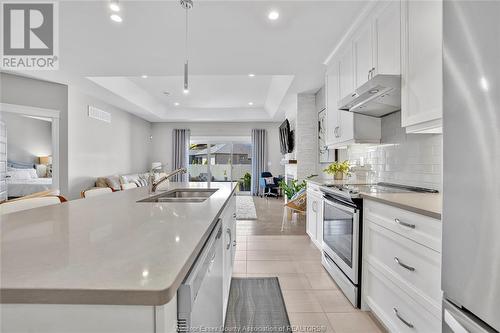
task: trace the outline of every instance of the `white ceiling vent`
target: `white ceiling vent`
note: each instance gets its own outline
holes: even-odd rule
[[[97,108],[89,105],[88,108],[88,116],[91,118],[105,122],[110,123],[111,123],[111,115],[110,113]]]

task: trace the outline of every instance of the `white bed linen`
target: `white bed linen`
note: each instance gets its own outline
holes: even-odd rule
[[[8,197],[19,197],[51,189],[52,185],[52,178],[36,178],[34,179],[7,179],[8,191]]]

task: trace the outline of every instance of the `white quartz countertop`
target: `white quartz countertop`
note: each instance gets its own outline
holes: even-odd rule
[[[439,193],[387,193],[369,193],[361,192],[361,197],[365,199],[369,199],[410,211],[437,219],[441,219],[442,203],[442,195]],[[333,177],[329,179],[325,178],[315,177],[306,181],[320,186],[325,185],[363,185],[370,184],[365,180],[348,179],[344,180],[334,180]]]
[[[108,194],[97,197],[72,201],[59,205],[51,206],[0,216],[1,257],[0,288],[1,303],[100,304],[163,305],[172,299],[203,246],[235,188],[237,183],[170,183],[165,190],[177,188],[214,188],[219,190],[202,203],[137,203],[137,201],[149,197],[147,188],[140,188]]]
[[[419,214],[425,215],[437,219],[441,220],[442,204],[442,195],[439,193],[433,194],[435,193],[361,193],[361,196],[365,199],[373,200],[393,206]]]

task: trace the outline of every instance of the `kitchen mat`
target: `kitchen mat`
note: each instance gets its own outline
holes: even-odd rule
[[[292,332],[292,330],[277,276],[271,278],[233,278],[231,285],[226,316],[225,327],[225,332]]]

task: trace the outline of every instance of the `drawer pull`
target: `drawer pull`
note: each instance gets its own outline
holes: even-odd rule
[[[397,219],[394,219],[395,222],[400,225],[406,227],[413,229],[415,229],[415,224],[411,224],[403,222],[400,220],[396,218]]]
[[[403,318],[401,316],[396,308],[393,308],[395,314],[397,318],[407,326],[410,328],[414,328],[414,325],[409,322]]]
[[[414,270],[415,272],[415,268],[405,264],[400,261],[398,257],[394,257],[394,260],[397,264],[406,269],[413,272]]]

